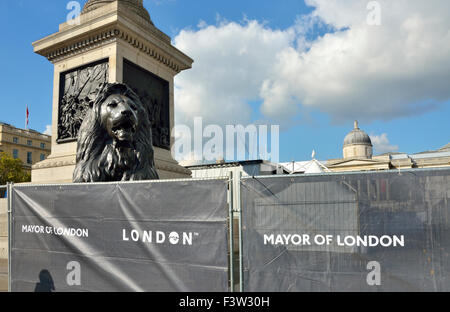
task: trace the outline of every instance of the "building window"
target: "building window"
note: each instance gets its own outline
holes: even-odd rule
[[[27,152],[27,162],[28,164],[32,164],[32,152]]]
[[[40,154],[40,161],[46,160],[45,159],[45,154]]]
[[[45,149],[45,143],[40,143],[40,145],[41,149]]]
[[[17,137],[13,137],[13,143],[18,144],[18,138]]]
[[[32,146],[32,141],[31,140],[27,140],[27,144],[28,146]]]
[[[18,150],[17,149],[13,149],[13,158],[16,159],[18,158]]]

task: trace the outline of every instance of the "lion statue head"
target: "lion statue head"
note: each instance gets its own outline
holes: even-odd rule
[[[138,96],[127,85],[118,83],[104,85],[99,92],[91,107],[87,112],[79,130],[77,144],[76,166],[73,176],[73,182],[92,182],[125,181],[158,179],[154,161],[154,152],[152,144],[152,133],[148,113]]]

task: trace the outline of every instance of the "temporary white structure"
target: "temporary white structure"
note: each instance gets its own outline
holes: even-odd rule
[[[329,169],[323,164],[319,161],[315,159],[315,151],[313,151],[312,156],[312,160],[308,161],[295,161],[283,163],[279,163],[285,170],[291,174],[296,174],[300,173],[307,174],[314,174],[326,172],[331,172],[331,170]]]

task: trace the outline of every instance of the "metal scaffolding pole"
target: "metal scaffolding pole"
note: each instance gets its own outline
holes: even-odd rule
[[[236,189],[235,191],[236,195],[236,199],[238,218],[238,228],[239,250],[239,278],[240,292],[244,292],[243,281],[243,251],[242,230],[242,217],[241,196],[241,182],[242,172],[239,172],[238,177],[237,175]]]
[[[12,239],[11,235],[12,231],[12,208],[13,210],[12,201],[12,195],[13,183],[8,183],[7,186],[7,203],[8,225],[8,291],[11,292],[11,254],[12,254],[11,250],[12,244],[11,245]]]
[[[234,243],[233,236],[234,232],[233,227],[234,222],[233,221],[234,210],[233,206],[233,174],[230,170],[229,174],[228,191],[228,196],[227,194],[228,199],[229,211],[229,263],[230,288],[231,292],[234,292]]]

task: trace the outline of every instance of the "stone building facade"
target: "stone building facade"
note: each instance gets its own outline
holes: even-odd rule
[[[373,146],[370,138],[363,130],[359,129],[357,121],[355,121],[354,129],[345,137],[343,147],[343,158],[339,159],[331,159],[326,162],[326,167],[333,172],[360,171],[371,171],[395,169],[427,168],[450,167],[450,143],[437,150],[422,152],[411,154],[394,152],[373,156]]]
[[[14,158],[19,159],[22,161],[24,169],[31,172],[31,166],[36,163],[45,160],[51,152],[51,136],[40,133],[34,130],[30,130],[20,129],[4,123],[0,123],[0,152],[4,152]]]

